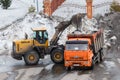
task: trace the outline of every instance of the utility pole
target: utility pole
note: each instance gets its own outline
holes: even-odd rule
[[[36,3],[37,13],[39,13],[39,9],[38,0],[36,0]]]
[[[90,20],[91,19],[93,14],[92,13],[92,6],[93,0],[86,0],[87,8],[87,16]]]

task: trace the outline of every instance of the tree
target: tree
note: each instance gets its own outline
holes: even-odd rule
[[[8,9],[8,7],[10,7],[12,0],[0,0],[0,2],[2,6],[3,9]]]
[[[120,12],[120,6],[118,2],[114,1],[111,5],[111,10],[116,12]]]

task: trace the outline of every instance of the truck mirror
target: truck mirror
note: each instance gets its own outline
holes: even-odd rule
[[[94,49],[93,48],[93,45],[90,45],[90,50]]]

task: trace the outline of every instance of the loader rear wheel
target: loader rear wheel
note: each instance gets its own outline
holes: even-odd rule
[[[63,63],[64,62],[64,58],[63,51],[59,49],[54,50],[51,54],[51,59],[54,63],[59,64]]]
[[[24,56],[24,60],[27,65],[34,65],[38,64],[39,58],[39,56],[37,52],[35,51],[31,51],[27,52]]]

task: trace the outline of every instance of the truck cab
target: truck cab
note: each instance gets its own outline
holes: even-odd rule
[[[70,39],[67,41],[66,42],[64,53],[65,65],[66,67],[70,67],[72,66],[75,67],[73,66],[86,67],[90,67],[92,64],[92,60],[91,62],[93,55],[93,53],[90,46],[91,46],[91,40],[89,39],[75,38],[77,39]]]
[[[95,63],[99,63],[99,62],[103,61],[104,55],[103,50],[104,40],[103,31],[101,28],[100,30],[92,32],[93,33],[87,34],[68,34],[68,40],[66,42],[64,53],[64,64],[67,69],[71,67],[75,67],[74,66],[86,68],[93,69]]]

